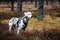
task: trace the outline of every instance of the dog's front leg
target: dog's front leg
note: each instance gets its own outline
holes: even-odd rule
[[[9,33],[11,33],[12,25],[9,25]]]
[[[17,34],[18,36],[19,32],[23,27],[24,26],[20,26],[20,28],[19,26],[17,30]]]

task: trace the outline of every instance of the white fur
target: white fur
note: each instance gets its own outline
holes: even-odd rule
[[[11,18],[9,22],[9,31],[10,33],[13,26],[14,24],[16,27],[19,26],[16,31],[17,31],[17,34],[19,34],[19,31],[24,27],[23,24],[24,26],[23,19],[22,18],[24,17],[21,18],[17,26],[17,23],[19,19],[20,18],[14,18],[16,17],[12,18]],[[25,13],[24,18],[26,15],[29,19],[30,18],[32,17],[32,13],[30,12],[25,12],[24,15]],[[25,19],[24,19],[25,21],[27,20]]]
[[[26,17],[27,15],[29,19],[30,18],[32,17],[32,13],[30,12],[26,12],[24,13]]]
[[[9,22],[9,31],[10,33],[13,25],[13,24],[17,26],[17,22],[19,18],[11,18]]]

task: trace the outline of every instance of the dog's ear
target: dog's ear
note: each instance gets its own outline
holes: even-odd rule
[[[24,16],[25,15],[28,13],[24,12]]]
[[[32,13],[30,12],[24,12],[25,17],[27,15],[32,15]]]
[[[27,12],[24,12],[24,16],[26,13]]]
[[[27,12],[24,12],[24,15],[27,16]]]

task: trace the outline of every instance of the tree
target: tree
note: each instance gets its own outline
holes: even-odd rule
[[[32,4],[33,4],[33,0],[30,0]]]
[[[12,6],[11,11],[14,11],[14,0],[11,0],[11,2]]]
[[[48,1],[50,0],[46,0],[46,5],[48,5]]]
[[[7,4],[9,4],[10,0],[7,0]]]
[[[17,0],[17,13],[22,12],[22,0]]]
[[[35,0],[35,7],[37,7],[37,0]]]
[[[51,2],[52,5],[54,1],[54,0],[50,0]]]
[[[39,0],[39,4],[37,5],[39,5],[38,10],[38,14],[37,18],[43,20],[43,4],[44,0]]]
[[[60,4],[60,0],[58,0],[59,2],[59,6]]]

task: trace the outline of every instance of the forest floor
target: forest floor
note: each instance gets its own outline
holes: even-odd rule
[[[60,40],[60,17],[57,17],[53,15],[56,13],[60,13],[60,9],[50,10],[44,11],[44,16],[43,20],[38,20],[37,17],[37,12],[32,12],[33,16],[30,20],[29,18],[28,24],[26,30],[26,32],[25,32],[21,30],[19,34],[19,35],[14,34],[13,29],[12,30],[12,31],[9,35],[9,30],[8,32],[9,28],[8,24],[10,19],[10,18],[15,17],[19,17],[24,15],[22,14],[18,14],[14,12],[8,11],[12,8],[0,8],[0,40]],[[23,10],[27,9],[26,10],[30,9],[31,10],[33,8],[35,10],[36,10],[38,9],[33,7],[31,9],[30,8],[29,6],[28,9],[24,8],[25,6],[26,8],[26,4],[23,8],[25,9]],[[33,6],[33,5],[32,4],[32,6]],[[49,8],[50,8],[50,7],[49,6]]]
[[[9,20],[11,17],[10,17],[11,15],[15,15],[10,12],[9,14],[6,14],[3,12],[3,13],[0,13],[1,20],[0,20],[0,40],[55,40],[56,39],[56,40],[60,40],[60,17],[51,18],[51,16],[50,15],[44,15],[44,19],[43,20],[39,20],[37,18],[33,17],[31,19],[29,19],[28,24],[26,29],[26,32],[23,31],[21,30],[19,36],[13,33],[13,30],[12,33],[9,34],[8,30],[9,30],[9,26],[8,26]],[[11,15],[10,14],[11,14]],[[10,15],[10,16],[9,15]],[[9,17],[10,17],[10,18]],[[8,18],[8,19],[7,19]]]

